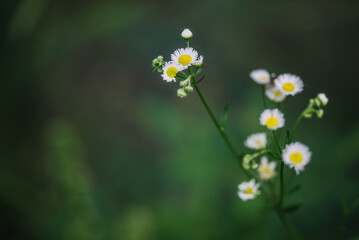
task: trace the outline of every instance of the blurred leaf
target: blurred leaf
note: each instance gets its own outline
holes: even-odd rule
[[[290,135],[289,129],[288,131],[287,129],[286,136],[286,142],[285,140],[286,144],[289,143]]]
[[[203,65],[199,67],[196,72],[196,75],[198,75],[203,71],[204,67]]]
[[[298,204],[291,205],[287,207],[284,208],[283,211],[289,214],[293,213],[299,209],[302,203],[296,203]]]

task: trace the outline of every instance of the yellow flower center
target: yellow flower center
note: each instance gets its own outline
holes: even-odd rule
[[[185,66],[191,63],[192,59],[193,58],[189,55],[183,55],[179,57],[178,62],[183,65]]]
[[[281,96],[281,92],[277,91],[274,93],[275,97],[280,97]]]
[[[175,67],[170,67],[167,69],[167,73],[168,77],[172,78],[175,77],[178,71]]]
[[[294,84],[288,82],[284,84],[283,85],[283,89],[288,92],[292,92],[295,88]]]
[[[290,156],[290,158],[292,162],[297,164],[298,163],[302,162],[303,158],[303,155],[299,152],[294,152],[296,153],[292,153]]]
[[[266,81],[266,77],[264,76],[260,76],[259,79],[260,80],[264,81],[265,79]]]
[[[244,192],[244,193],[249,194],[253,194],[253,189],[251,187],[247,188]]]
[[[278,120],[276,118],[272,117],[268,118],[266,121],[266,125],[268,128],[272,128],[278,125]]]
[[[262,141],[258,140],[256,140],[255,143],[255,145],[259,148],[263,146]]]
[[[260,170],[261,173],[264,174],[270,174],[271,173],[271,169],[267,166],[263,166]]]

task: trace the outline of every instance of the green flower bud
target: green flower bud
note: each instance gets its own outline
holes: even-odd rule
[[[322,118],[324,114],[324,110],[322,109],[321,109],[317,110],[316,114],[317,112],[317,117],[320,118]]]
[[[188,92],[192,92],[193,91],[193,87],[189,84],[189,85],[185,87],[185,90]]]
[[[311,118],[312,116],[312,112],[308,111],[306,111],[303,116],[306,118]]]
[[[187,95],[186,91],[182,88],[181,88],[177,90],[177,96],[181,98],[183,98],[187,96]]]

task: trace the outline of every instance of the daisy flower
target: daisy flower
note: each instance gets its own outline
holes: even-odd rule
[[[181,34],[182,38],[184,38],[186,40],[190,39],[193,35],[191,31],[190,30],[186,28],[186,29],[183,30]]]
[[[256,185],[255,180],[256,179],[251,179],[250,181],[246,182],[242,182],[242,183],[238,185],[238,196],[244,201],[248,200],[249,199],[254,199],[257,195],[261,194],[260,193],[259,189],[260,185],[258,182]]]
[[[329,100],[325,94],[326,93],[319,93],[317,97],[318,97],[323,106],[327,106],[325,105],[327,104]]]
[[[256,83],[261,84],[266,84],[270,83],[270,75],[268,71],[263,69],[256,69],[258,70],[253,70],[250,74],[250,78],[252,78]]]
[[[283,127],[285,122],[284,115],[277,109],[265,109],[262,113],[259,120],[260,120],[260,124],[267,127],[267,128],[271,130],[275,130]]]
[[[251,149],[258,150],[266,148],[267,140],[266,133],[257,133],[249,136],[246,140],[244,144],[245,144],[245,146]]]
[[[278,103],[283,101],[285,99],[286,95],[284,94],[274,85],[275,86],[269,86],[267,87],[265,92],[267,97],[271,100]]]
[[[182,49],[184,48],[177,49],[172,55],[171,53],[171,59],[172,61],[177,63],[184,67],[184,69],[186,69],[190,66],[191,66],[194,61],[197,60],[198,56],[198,52],[194,50],[195,49],[189,47],[189,48]]]
[[[276,174],[275,172],[276,162],[272,162],[268,163],[268,158],[264,156],[264,157],[261,158],[261,161],[259,166],[257,170],[261,179],[264,180],[268,180],[273,178]]]
[[[298,76],[291,74],[286,73],[278,76],[274,81],[274,82],[277,87],[281,91],[286,95],[291,95],[293,96],[303,91],[304,84],[303,84],[302,80]]]
[[[161,76],[162,76],[163,80],[167,82],[176,81],[176,79],[175,78],[178,72],[183,70],[183,67],[179,64],[175,62],[169,61],[171,62],[167,62],[162,68],[163,72]]]
[[[291,168],[295,168],[296,174],[298,174],[305,169],[304,168],[309,162],[311,157],[311,153],[306,145],[303,144],[298,142],[294,142],[286,146],[282,153],[283,162]]]

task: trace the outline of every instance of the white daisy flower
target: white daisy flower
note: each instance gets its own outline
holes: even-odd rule
[[[261,158],[261,161],[259,166],[257,170],[261,179],[264,180],[268,180],[273,178],[276,174],[275,172],[276,162],[273,161],[273,162],[268,163],[268,158],[264,156],[264,157]]]
[[[262,149],[266,148],[267,140],[267,138],[266,133],[257,133],[249,136],[246,140],[244,144],[245,144],[245,146],[251,149],[259,150]]]
[[[255,180],[256,179],[251,179],[250,181],[246,182],[242,182],[242,183],[238,185],[238,193],[237,193],[239,197],[240,198],[244,201],[245,201],[249,199],[254,199],[256,196],[260,194],[260,191],[258,190],[260,186],[260,185],[258,182],[256,185]]]
[[[258,70],[253,70],[250,74],[250,76],[256,83],[261,84],[266,84],[270,83],[270,75],[268,71],[264,69],[256,69]]]
[[[319,93],[317,97],[318,97],[320,101],[323,105],[324,106],[326,106],[329,100],[325,94],[326,93]]]
[[[262,113],[259,120],[260,120],[260,124],[267,127],[267,128],[271,130],[275,130],[283,127],[285,122],[284,115],[277,109],[265,109]]]
[[[303,90],[304,85],[302,81],[298,76],[291,74],[286,73],[278,76],[274,81],[274,82],[278,89],[279,89],[286,95],[291,95],[293,96],[303,91]]]
[[[192,48],[184,48],[186,49],[181,48],[179,49],[178,49],[172,54],[171,55],[171,60],[177,63],[178,63],[186,69],[189,67],[187,66],[191,66],[193,62],[197,60],[198,56],[198,53]]]
[[[192,65],[196,66],[197,67],[201,66],[203,63],[203,56],[200,56],[197,60],[193,61]]]
[[[271,100],[278,103],[283,101],[285,99],[286,95],[281,92],[274,84],[274,86],[268,85],[267,89],[266,87],[266,92],[265,92],[267,97]]]
[[[190,39],[193,35],[192,36],[192,32],[188,29],[184,29],[181,34],[182,38],[184,38],[186,40]]]
[[[298,174],[305,169],[304,168],[309,162],[311,157],[311,153],[306,145],[303,144],[298,142],[294,142],[286,146],[282,153],[283,162],[291,168],[294,168],[297,174]]]
[[[167,62],[162,68],[163,72],[161,75],[164,81],[168,82],[175,81],[177,80],[175,78],[178,72],[183,70],[183,67],[179,64],[175,62],[169,61],[171,62]]]

